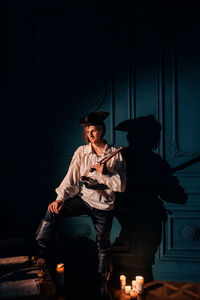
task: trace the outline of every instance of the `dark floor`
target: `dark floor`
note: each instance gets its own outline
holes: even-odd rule
[[[98,290],[99,292],[99,283],[97,273],[97,252],[95,243],[86,241],[85,239],[77,241],[65,241],[64,244],[57,245],[56,249],[52,250],[52,254],[49,261],[49,268],[50,280],[44,280],[41,285],[41,296],[28,296],[19,298],[11,298],[14,300],[80,300],[84,299],[91,300],[100,300]],[[145,291],[143,295],[138,295],[136,300],[200,300],[200,283],[163,282],[157,282],[153,281],[145,284]],[[109,282],[109,291],[113,300],[131,300],[130,295],[125,294],[124,290],[120,290],[120,280],[117,280],[115,272],[113,272]],[[24,245],[18,247],[14,247],[1,251],[1,257],[28,255],[29,252]],[[63,262],[65,267],[65,284],[62,286],[57,283],[56,264],[62,262]],[[0,299],[4,299],[1,296],[0,294]]]
[[[133,299],[142,300],[200,300],[200,283],[196,283],[164,282],[153,281],[145,285],[145,289],[144,293],[137,296],[137,298],[133,298],[129,295],[125,294],[124,290],[114,288],[110,286],[110,294],[113,300],[129,300]],[[86,290],[83,292],[82,296],[76,292],[68,294],[69,288],[64,291],[60,292],[61,293],[56,295],[56,300],[66,300],[71,299],[75,300],[82,299],[95,299],[95,293],[92,294],[92,291],[87,293]]]

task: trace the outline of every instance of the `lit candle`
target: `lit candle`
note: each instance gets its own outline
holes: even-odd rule
[[[57,274],[57,283],[60,285],[64,285],[64,265],[63,263],[59,263],[59,265],[58,263],[56,268]]]
[[[125,289],[126,283],[126,276],[122,275],[120,277],[121,285],[121,289]]]
[[[137,298],[137,292],[136,288],[133,288],[130,292],[131,298]]]
[[[137,293],[142,293],[143,291],[144,282],[144,278],[141,276],[136,276],[136,287]]]
[[[132,289],[136,288],[136,280],[132,280]]]
[[[128,294],[129,294],[131,290],[131,286],[127,285],[126,287],[125,285],[125,293]]]

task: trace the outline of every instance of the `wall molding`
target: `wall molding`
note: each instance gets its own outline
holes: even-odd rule
[[[175,26],[175,34],[173,35],[172,46],[173,47],[172,52],[172,103],[173,107],[172,112],[172,121],[173,119],[172,125],[173,129],[172,134],[173,134],[172,139],[173,139],[172,148],[173,158],[186,157],[191,157],[198,156],[200,155],[200,151],[184,151],[184,150],[180,148],[179,144],[178,133],[178,81],[178,76],[177,57],[178,57],[177,52],[177,30]]]

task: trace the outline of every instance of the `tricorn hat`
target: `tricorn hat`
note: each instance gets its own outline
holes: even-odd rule
[[[101,125],[108,116],[109,114],[109,112],[103,111],[96,111],[94,112],[93,112],[86,116],[81,118],[79,121],[80,122],[82,126],[99,125]]]

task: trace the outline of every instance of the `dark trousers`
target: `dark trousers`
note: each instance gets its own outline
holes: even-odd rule
[[[60,219],[73,216],[77,216],[81,215],[86,214],[91,217],[93,222],[96,234],[96,241],[98,249],[98,256],[99,260],[98,273],[104,274],[109,272],[109,266],[110,244],[110,233],[112,224],[113,216],[113,211],[106,211],[93,208],[87,204],[84,200],[79,197],[74,197],[65,201],[59,213],[59,214],[52,213],[50,210],[47,210],[46,214],[39,227],[36,234],[36,243],[41,254],[46,254],[48,249],[51,244],[55,232]]]

